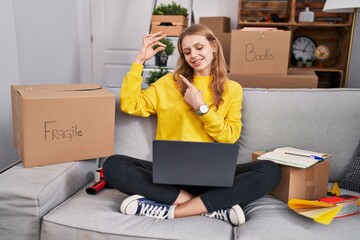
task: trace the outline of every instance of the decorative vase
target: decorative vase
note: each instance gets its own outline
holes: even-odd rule
[[[162,51],[161,54],[155,56],[155,64],[158,66],[163,66],[161,67],[167,66],[168,55],[167,55],[165,51]]]

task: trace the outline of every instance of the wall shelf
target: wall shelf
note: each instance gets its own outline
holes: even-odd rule
[[[249,27],[277,27],[277,28],[291,31],[292,41],[297,37],[305,35],[310,37],[316,42],[317,46],[321,45],[325,45],[329,47],[331,53],[330,58],[322,63],[323,67],[315,67],[319,64],[315,62],[315,66],[307,69],[315,71],[319,78],[319,87],[345,87],[346,79],[346,74],[348,66],[349,48],[351,35],[353,31],[353,13],[327,13],[322,11],[324,5],[327,0],[261,0],[257,1],[249,0],[239,0],[238,11],[238,28]],[[305,10],[305,7],[309,7],[310,11],[314,12],[314,22],[299,22],[299,18],[300,12]],[[289,62],[289,68],[297,68],[294,57],[291,56]],[[277,20],[281,22],[275,22],[271,20]],[[298,67],[301,69],[305,69],[305,67]]]

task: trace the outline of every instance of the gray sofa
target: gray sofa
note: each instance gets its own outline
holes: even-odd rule
[[[88,195],[85,191],[85,187],[93,183],[93,174],[98,166],[97,160],[83,161],[30,168],[24,168],[19,164],[0,175],[0,239],[40,239],[44,240],[77,239],[204,239],[256,239],[321,239],[334,240],[357,239],[360,235],[360,215],[335,220],[329,225],[322,225],[300,216],[289,210],[286,204],[268,195],[250,204],[244,208],[247,220],[245,224],[235,228],[225,222],[200,216],[170,220],[155,221],[151,218],[121,215],[119,211],[120,204],[127,195],[112,189],[105,189],[96,195]],[[258,150],[289,146],[332,153],[329,182],[341,180],[344,176],[360,142],[360,89],[244,89],[243,116],[243,130],[239,140],[240,148],[238,162],[251,162],[251,152]],[[156,118],[139,118],[126,115],[117,109],[116,122],[115,152],[151,160],[151,142],[155,135]],[[342,189],[341,194],[360,194]],[[110,89],[117,94],[120,89]]]

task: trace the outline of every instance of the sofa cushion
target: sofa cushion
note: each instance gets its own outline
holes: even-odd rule
[[[359,194],[360,192],[360,144],[359,142],[359,146],[352,161],[346,174],[339,184],[340,187],[346,189],[358,192]]]
[[[250,240],[267,239],[275,240],[282,239],[307,239],[311,240],[320,239],[336,240],[340,239],[345,240],[352,239],[360,234],[360,230],[357,226],[360,219],[360,215],[343,218],[334,219],[330,226],[320,224],[297,214],[289,209],[286,204],[269,195],[247,205],[244,209],[247,221],[238,227],[233,228],[230,224],[222,221],[200,216],[167,220],[156,220],[148,217],[130,216],[124,215],[119,212],[119,207],[121,203],[128,195],[112,189],[104,189],[96,195],[89,195],[83,190],[47,214],[42,221],[41,240],[83,239],[92,240],[139,239],[232,239]],[[342,194],[356,194],[350,191],[341,190]],[[331,232],[330,229],[337,229]]]
[[[0,239],[15,239],[19,240],[40,239],[40,234],[41,218],[53,208],[74,194],[91,180],[96,167],[96,160],[91,160],[87,161],[83,161],[49,165],[38,167],[26,168],[20,163],[0,174],[0,211],[1,215],[0,220]]]
[[[330,181],[340,181],[344,176],[356,150],[360,139],[360,89],[244,89],[243,116],[242,118],[243,128],[239,142],[240,146],[238,162],[245,162],[251,161],[251,153],[255,151],[266,149],[271,150],[280,147],[289,146],[312,151],[331,153],[330,164]]]
[[[41,240],[59,240],[66,239],[70,240],[85,239],[89,240],[114,239],[189,239],[206,240],[233,239],[233,229],[230,224],[222,221],[202,216],[157,221],[153,218],[145,217],[124,215],[120,213],[119,207],[122,201],[129,196],[113,189],[104,189],[96,195],[89,195],[83,190],[53,210],[44,217],[42,227]]]
[[[114,150],[115,153],[119,153],[142,159],[148,160],[152,160],[152,140],[155,139],[156,123],[156,116],[153,116],[145,118],[133,116],[122,112],[119,109],[116,113],[115,149]]]

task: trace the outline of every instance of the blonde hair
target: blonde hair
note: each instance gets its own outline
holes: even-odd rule
[[[227,70],[226,63],[224,57],[222,48],[220,43],[211,30],[207,27],[198,23],[187,28],[183,31],[179,37],[177,45],[180,56],[178,60],[176,69],[174,73],[174,78],[176,79],[177,85],[183,96],[187,88],[187,86],[183,81],[179,80],[179,75],[181,74],[191,82],[193,82],[194,75],[194,71],[192,67],[186,62],[183,50],[182,49],[182,40],[187,36],[191,35],[195,35],[204,36],[210,43],[215,49],[214,56],[211,67],[210,76],[214,77],[211,83],[211,89],[214,101],[214,105],[217,107],[221,104],[225,86],[225,82],[227,78]]]

